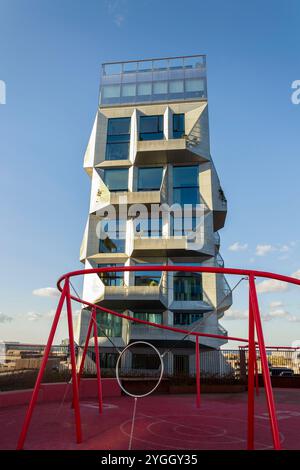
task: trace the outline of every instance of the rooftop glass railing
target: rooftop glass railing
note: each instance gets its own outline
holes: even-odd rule
[[[206,55],[191,56],[123,62],[107,63],[102,64],[100,94],[100,106],[109,106],[130,104],[192,100],[197,99],[207,99],[206,68]]]

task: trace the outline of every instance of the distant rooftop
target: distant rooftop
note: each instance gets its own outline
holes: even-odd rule
[[[137,61],[116,62],[106,63],[102,64],[100,94],[100,106],[110,106],[142,103],[165,102],[205,99],[207,98],[206,69],[206,55],[194,55],[192,56],[172,57],[166,58],[141,60]]]

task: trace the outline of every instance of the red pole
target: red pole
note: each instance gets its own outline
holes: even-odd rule
[[[262,327],[255,284],[254,275],[249,276],[250,289],[251,301],[253,310],[255,326],[256,326],[257,336],[259,346],[262,370],[262,372],[266,394],[269,415],[274,446],[274,450],[280,450],[281,446],[280,441],[278,425],[275,407],[274,399],[271,382],[266,352]]]
[[[200,390],[200,357],[199,342],[199,338],[197,335],[196,338],[195,352],[196,358],[196,382],[197,390],[196,405],[199,409],[201,403]]]
[[[259,396],[259,376],[258,367],[257,358],[256,347],[255,350],[255,377],[256,381],[255,379],[256,389],[256,396]]]
[[[66,278],[66,296],[67,312],[69,335],[70,350],[71,362],[72,376],[73,398],[73,402],[75,415],[76,435],[77,439],[77,443],[81,443],[82,441],[81,421],[80,417],[79,394],[77,375],[76,368],[75,346],[74,342],[73,323],[72,312],[69,283],[69,278]]]
[[[81,376],[83,371],[84,365],[85,360],[88,348],[88,345],[90,337],[93,324],[92,317],[92,315],[89,323],[87,335],[83,352],[79,370],[77,374],[78,380],[78,388],[79,390]],[[72,402],[72,408],[74,408],[74,399]]]
[[[60,298],[54,318],[43,357],[41,365],[35,384],[31,398],[24,421],[22,429],[19,438],[17,446],[17,450],[22,450],[24,445],[30,423],[32,416],[33,411],[36,403],[41,383],[46,366],[55,334],[63,305],[66,295],[66,284],[65,282]]]
[[[101,415],[103,409],[102,402],[102,390],[101,377],[100,358],[99,354],[98,337],[98,331],[96,317],[96,309],[94,308],[92,312],[92,317],[94,324],[94,339],[95,355],[96,359],[97,379],[98,396],[99,404],[99,412]]]
[[[253,311],[251,302],[250,291],[249,294],[249,329],[248,333],[249,337],[248,348],[248,426],[247,449],[252,451],[254,448],[254,362],[255,348],[255,344],[254,327],[255,329]],[[251,290],[251,285],[249,285],[249,289]]]
[[[91,316],[88,328],[85,344],[82,356],[80,367],[77,376],[78,374],[78,384],[79,386],[81,376],[83,371],[84,365],[85,360],[88,348],[89,341],[92,329],[93,323],[93,319],[92,314]]]

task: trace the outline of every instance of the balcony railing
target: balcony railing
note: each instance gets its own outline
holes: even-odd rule
[[[107,106],[111,106],[125,104],[148,103],[170,101],[181,101],[191,99],[207,99],[206,71],[206,55],[196,55],[194,56],[188,56],[123,62],[105,63],[102,66],[100,96],[100,105]]]

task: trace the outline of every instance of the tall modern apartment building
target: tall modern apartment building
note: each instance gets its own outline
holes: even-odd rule
[[[219,252],[220,242],[219,231],[224,226],[227,210],[227,203],[210,152],[206,65],[206,56],[192,56],[102,64],[99,106],[84,158],[84,168],[91,180],[91,193],[89,213],[79,257],[85,268],[111,266],[143,266],[143,271],[84,276],[83,298],[87,300],[128,315],[158,323],[210,333],[227,335],[219,321],[232,302],[231,290],[224,276],[220,274],[192,274],[180,272],[147,272],[147,265],[184,265],[223,266],[223,261]],[[183,335],[124,320],[108,314],[100,314],[99,319],[99,339],[102,367],[112,367],[117,355],[107,336],[120,348],[136,340],[149,341],[161,350],[171,349],[165,357],[167,370],[175,372],[192,372],[195,366],[194,339],[190,336],[183,340]],[[169,207],[174,204],[181,206],[189,204],[188,227],[175,223],[173,214],[166,218],[158,211],[150,223],[150,216],[141,216],[142,210],[165,205]],[[191,243],[190,232],[198,229],[194,210],[197,205],[203,208],[200,227],[203,244]],[[83,309],[79,319],[78,342],[84,342],[90,311]],[[202,350],[217,349],[227,341],[202,337],[199,344]],[[115,213],[117,218],[112,234],[108,229],[110,213]],[[148,359],[141,348],[139,362],[150,368]],[[131,358],[133,367],[137,358]]]

